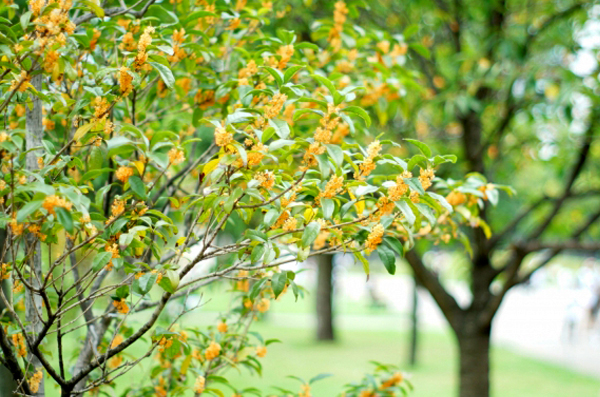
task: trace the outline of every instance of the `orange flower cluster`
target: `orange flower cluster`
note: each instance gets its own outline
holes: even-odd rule
[[[219,127],[215,129],[214,137],[215,135],[215,142],[217,146],[222,147],[227,145],[233,142],[233,134],[229,132],[224,128],[223,127]]]
[[[203,392],[205,388],[205,378],[202,376],[198,376],[195,381],[194,387],[193,391],[198,394],[204,393]]]
[[[371,252],[376,249],[379,244],[381,244],[384,233],[384,228],[382,224],[378,223],[372,228],[370,233],[365,244],[366,251],[370,253]]]
[[[271,171],[267,171],[265,172],[261,172],[256,174],[255,179],[260,182],[260,186],[265,188],[265,189],[269,190],[274,186],[275,180],[275,176],[273,172]]]
[[[94,116],[98,121],[107,117],[108,111],[110,109],[110,105],[109,104],[105,98],[97,97],[96,97],[94,101]]]
[[[120,166],[115,173],[116,178],[124,184],[127,183],[128,179],[132,176],[134,175],[134,171],[132,167]]]
[[[268,299],[264,298],[260,300],[256,307],[259,312],[264,313],[268,310],[270,306],[270,302]]]
[[[305,164],[305,167],[312,167],[318,164],[315,156],[322,154],[326,151],[326,147],[322,145],[318,142],[312,142],[309,146],[306,152],[303,157],[303,160]]]
[[[169,164],[173,165],[177,165],[182,163],[185,159],[185,156],[184,151],[176,148],[173,148],[168,151]]]
[[[396,372],[393,376],[381,384],[380,389],[382,390],[387,389],[391,387],[393,387],[401,383],[403,379],[403,375],[399,372]]]
[[[455,206],[463,204],[467,201],[467,196],[463,193],[457,190],[452,190],[446,197],[447,202],[451,205]]]
[[[242,278],[236,282],[236,289],[242,291],[247,292],[249,289],[249,280],[243,278],[247,278],[249,274],[247,271],[245,271],[241,270],[238,274],[238,278]]]
[[[0,280],[10,279],[10,265],[7,263],[2,263],[0,271]]]
[[[258,73],[258,68],[255,61],[254,60],[250,60],[247,64],[246,66],[239,70],[238,75],[238,83],[240,86],[245,85],[249,85],[249,81],[248,79]]]
[[[125,314],[126,314],[129,312],[129,308],[127,304],[124,299],[119,299],[121,300],[113,300],[113,305],[116,309],[118,313]]]
[[[343,176],[337,176],[333,175],[327,183],[324,190],[320,192],[316,199],[317,202],[319,202],[321,198],[333,198],[339,193],[343,191],[343,184],[344,180]]]
[[[66,45],[66,38],[65,34],[72,34],[76,26],[69,18],[69,11],[72,5],[72,0],[60,0],[57,7],[48,12],[46,6],[57,2],[42,0],[30,0],[30,6],[32,13],[32,22],[35,24],[37,36],[36,41],[37,47],[36,54],[41,56],[45,49],[54,47],[56,43],[60,46]],[[51,57],[56,56],[54,53]]]
[[[256,349],[256,355],[259,357],[265,357],[267,353],[267,347],[265,346],[258,346]]]
[[[119,82],[121,94],[125,97],[126,96],[133,90],[133,86],[132,84],[133,78],[129,73],[129,68],[122,66],[119,70]]]
[[[427,190],[432,184],[431,180],[435,177],[434,170],[430,168],[426,168],[428,169],[420,169],[420,173],[419,180],[424,190]]]
[[[291,59],[294,53],[294,48],[293,44],[289,44],[281,47],[278,49],[277,54],[280,55],[280,59],[277,65],[278,69],[282,70],[286,68],[288,63]]]
[[[12,335],[12,341],[15,346],[17,349],[17,356],[20,357],[24,357],[27,355],[27,351],[25,341],[25,339],[22,333],[16,333]]]
[[[186,53],[185,53],[184,49],[180,48],[180,44],[181,45],[185,39],[185,29],[181,28],[180,30],[175,29],[172,36],[173,43],[172,48],[174,54],[168,57],[169,62],[175,63],[186,57]]]
[[[60,207],[70,211],[72,207],[72,203],[69,202],[62,198],[55,195],[51,195],[46,197],[42,203],[42,207],[48,211],[48,213],[54,215],[55,213],[55,207]]]
[[[298,397],[312,397],[310,385],[309,384],[305,384],[301,386],[301,390],[298,395]]]
[[[346,16],[349,11],[344,1],[339,1],[335,3],[334,10],[334,24],[332,28],[329,33],[328,41],[333,48],[334,52],[340,51],[342,45],[341,36],[343,30],[343,26],[346,21],[347,17]]]
[[[111,252],[112,254],[112,258],[105,267],[106,270],[108,271],[112,270],[113,266],[113,264],[112,259],[115,259],[120,257],[119,249],[117,244],[116,243],[112,244],[113,245],[108,244],[104,247],[106,252]]]
[[[152,35],[155,31],[154,27],[149,26],[145,28],[145,29],[139,40],[138,45],[138,52],[135,59],[133,63],[135,71],[142,68],[146,62],[148,57],[146,50],[148,46],[152,43]]]
[[[221,348],[220,344],[212,340],[208,347],[205,351],[204,354],[206,359],[208,360],[212,360],[219,356],[220,352],[221,352]]]
[[[292,231],[296,230],[297,226],[297,219],[293,217],[291,217],[284,222],[283,226],[283,230],[286,231]]]
[[[374,141],[368,146],[367,151],[368,156],[359,166],[360,171],[354,175],[355,179],[362,180],[369,175],[376,167],[376,163],[375,165],[374,159],[380,152],[382,148],[381,143],[377,140]]]
[[[14,79],[11,83],[11,86],[9,87],[9,91],[13,91],[16,90],[19,92],[24,92],[28,88],[28,84],[31,78],[32,77],[28,75],[26,71],[21,71],[19,78]]]
[[[339,117],[332,117],[339,111],[338,107],[331,104],[328,104],[327,112],[323,118],[320,121],[321,126],[316,129],[314,135],[315,141],[323,144],[327,144],[331,142],[332,135],[332,131],[336,129],[340,119]]]
[[[286,94],[276,93],[273,97],[269,103],[265,105],[264,112],[264,117],[267,119],[271,119],[277,117],[284,105],[287,98]]]
[[[37,393],[42,380],[43,380],[43,373],[41,369],[40,369],[28,380],[29,387],[32,393]]]
[[[404,171],[402,174],[397,176],[396,180],[396,184],[388,189],[388,196],[391,201],[397,201],[409,191],[408,185],[404,182],[404,178],[412,178],[412,173],[408,171]]]
[[[217,326],[217,331],[221,333],[226,333],[228,330],[228,326],[225,322],[221,321],[223,322],[219,322]]]

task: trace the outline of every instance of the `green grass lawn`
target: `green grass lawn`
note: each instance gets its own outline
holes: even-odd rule
[[[270,345],[267,356],[261,359],[264,367],[262,377],[253,376],[245,371],[230,370],[225,375],[232,384],[240,388],[254,386],[266,392],[275,392],[270,386],[275,385],[297,390],[300,382],[287,378],[288,374],[308,379],[320,373],[329,373],[333,375],[314,384],[313,393],[315,397],[337,396],[343,385],[358,380],[373,368],[369,360],[400,365],[404,371],[408,372],[415,387],[413,397],[434,397],[456,396],[457,384],[457,352],[451,335],[433,332],[420,333],[419,362],[415,368],[410,368],[406,365],[408,333],[395,331],[372,331],[338,330],[338,341],[333,343],[318,343],[314,341],[313,329],[303,328],[273,327],[269,322],[255,324],[253,330],[260,332],[266,338],[279,338],[283,343]],[[529,397],[535,396],[554,397],[600,397],[600,380],[578,374],[560,367],[524,357],[501,348],[494,348],[492,354],[492,396]],[[127,379],[146,379],[147,362],[133,370],[118,383],[117,391],[129,385]],[[48,394],[58,396],[58,392],[54,391]]]
[[[291,379],[285,379],[286,375],[295,375],[307,379],[320,373],[333,373],[332,377],[316,382],[314,388],[314,396],[335,396],[344,384],[359,379],[372,368],[368,361],[373,360],[385,363],[399,364],[408,372],[415,387],[414,397],[456,396],[457,353],[452,338],[448,335],[427,332],[421,334],[418,365],[414,369],[402,364],[406,362],[408,334],[402,332],[350,331],[340,331],[336,343],[314,343],[312,330],[305,329],[274,328],[265,323],[255,326],[265,337],[278,337],[284,343],[271,345],[267,356],[263,359],[264,373],[262,379],[231,371],[227,374],[231,382],[237,385],[255,386],[265,390],[273,384],[295,388],[300,383]],[[556,366],[529,359],[500,348],[494,348],[492,354],[492,396],[524,397],[539,396],[550,397],[583,396],[600,397],[600,380],[580,375]]]
[[[311,296],[295,303],[291,294],[286,294],[281,301],[273,304],[270,314],[265,321],[254,324],[252,329],[262,334],[265,339],[277,338],[283,343],[270,345],[267,356],[261,359],[264,366],[262,377],[252,376],[245,371],[230,370],[225,375],[232,384],[240,388],[255,386],[266,392],[274,392],[272,384],[298,391],[299,382],[286,377],[292,375],[308,379],[321,373],[329,373],[333,375],[314,384],[313,397],[336,397],[344,384],[360,380],[364,374],[372,370],[371,360],[398,365],[410,375],[415,388],[412,397],[453,397],[457,395],[457,352],[452,335],[439,332],[421,332],[417,367],[409,368],[406,364],[408,341],[408,335],[403,329],[402,315],[391,313],[387,310],[370,308],[366,303],[338,306],[338,340],[334,343],[318,343],[314,341],[313,316],[312,312],[314,303]],[[558,366],[527,358],[502,348],[494,348],[492,352],[492,395],[496,397],[572,397],[600,397],[600,379],[581,375]],[[223,290],[215,289],[204,296],[208,303],[184,319],[184,327],[195,325],[200,326],[216,323],[219,311],[227,309],[227,302],[222,298]],[[130,380],[142,381],[148,378],[148,359],[117,382],[117,392],[128,386]],[[130,352],[136,357],[142,352],[143,347],[135,344]],[[48,396],[59,396],[58,392],[49,386]]]

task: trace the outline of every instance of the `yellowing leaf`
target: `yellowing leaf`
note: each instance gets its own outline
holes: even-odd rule
[[[83,125],[78,128],[73,137],[74,141],[78,141],[88,132],[92,129],[93,125],[92,123],[88,123]]]
[[[354,205],[357,211],[358,216],[359,215],[363,213],[365,209],[365,204],[364,200],[363,200],[356,202]],[[352,200],[355,200],[356,198],[356,197],[350,190],[349,193]]]
[[[304,215],[304,217],[306,221],[306,222],[310,222],[310,221],[314,215],[314,212],[312,208],[310,207],[309,207],[305,210]]]
[[[184,361],[183,362],[181,367],[180,372],[182,375],[186,375],[187,371],[192,360],[192,355],[188,355]]]
[[[140,161],[136,161],[133,163],[136,168],[138,171],[139,175],[142,175],[144,172],[145,166],[144,162]]]
[[[205,165],[203,169],[203,173],[207,175],[209,174],[218,166],[220,159],[215,159],[213,160],[212,160]]]

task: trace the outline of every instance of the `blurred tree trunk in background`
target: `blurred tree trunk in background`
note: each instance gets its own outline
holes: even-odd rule
[[[317,289],[316,300],[317,322],[317,340],[335,340],[335,335],[333,321],[333,255],[319,255],[314,258],[317,266]]]
[[[417,362],[418,335],[418,293],[419,284],[416,275],[414,278],[412,296],[412,303],[410,320],[411,324],[410,340],[409,361],[410,366],[415,366]]]

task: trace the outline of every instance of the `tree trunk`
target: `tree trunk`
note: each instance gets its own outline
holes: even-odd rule
[[[333,310],[332,306],[333,302],[333,255],[317,255],[316,262],[318,267],[317,276],[317,294],[316,298],[317,322],[317,340],[334,340],[335,336],[333,322]]]
[[[9,397],[18,396],[14,392],[17,388],[17,384],[13,377],[13,376],[9,369],[5,365],[0,365],[0,396],[5,396]],[[0,287],[2,290],[7,301],[12,302],[12,279],[2,280]],[[6,229],[0,229],[0,252],[4,252],[4,246],[7,236]],[[0,301],[0,312],[5,311],[6,306],[1,298]],[[3,258],[3,262],[9,262],[7,257]]]
[[[413,367],[416,365],[417,361],[418,330],[418,282],[416,276],[414,278],[412,298],[411,319],[410,347],[409,354],[409,365]]]
[[[27,107],[26,118],[26,148],[28,152],[26,156],[26,165],[28,170],[33,171],[38,168],[38,152],[32,149],[42,146],[43,130],[42,117],[43,119],[41,101],[37,96],[31,95],[32,108]],[[26,318],[29,324],[30,338],[34,340],[43,327],[43,324],[40,317],[43,313],[42,300],[41,296],[30,291],[26,291],[25,301],[26,305]],[[35,288],[39,288],[42,275],[42,257],[41,246],[38,239],[30,234],[29,238],[32,244],[36,245],[32,256],[30,260],[30,273],[31,277],[29,281]],[[37,372],[38,369],[42,369],[42,365],[38,358],[29,352],[28,359],[31,364],[30,374]],[[42,85],[42,74],[37,74],[31,78],[31,84],[37,91],[41,91]],[[42,377],[38,391],[35,396],[44,396],[44,382]]]
[[[465,329],[457,334],[459,346],[460,376],[460,397],[488,397],[490,388],[489,383],[489,371],[490,333],[491,327],[483,329],[472,327],[467,323]]]

